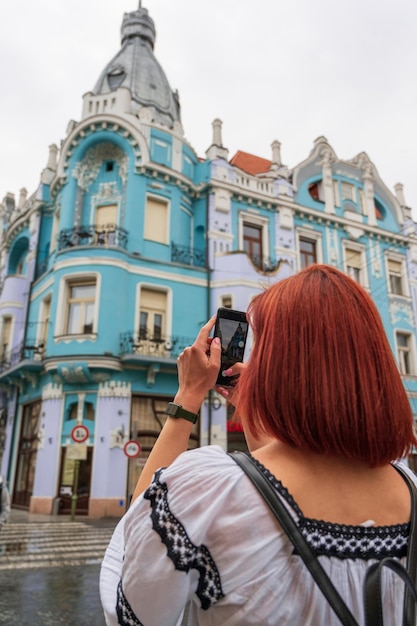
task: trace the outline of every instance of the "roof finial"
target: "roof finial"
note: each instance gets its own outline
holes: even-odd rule
[[[139,7],[137,8],[141,9],[142,7],[142,0],[139,0]]]

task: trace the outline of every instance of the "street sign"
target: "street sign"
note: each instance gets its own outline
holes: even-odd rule
[[[72,429],[71,434],[71,438],[74,442],[78,443],[82,443],[88,439],[89,435],[89,431],[87,427],[83,425],[77,425]]]
[[[139,443],[137,441],[133,440],[128,440],[124,446],[124,451],[125,455],[129,458],[134,458],[138,457],[141,453],[141,447]]]
[[[78,460],[87,460],[87,445],[78,444],[76,445],[70,445],[66,446],[66,454],[65,459]]]

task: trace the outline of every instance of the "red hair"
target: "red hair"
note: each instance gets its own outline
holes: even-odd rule
[[[252,301],[248,313],[254,335],[254,343],[248,365],[240,375],[237,413],[242,416],[245,427],[257,438],[266,434],[298,448],[325,455],[336,455],[367,462],[372,466],[382,465],[406,454],[417,441],[414,434],[411,408],[378,311],[366,291],[345,274],[330,266],[313,265],[291,277],[276,283]]]

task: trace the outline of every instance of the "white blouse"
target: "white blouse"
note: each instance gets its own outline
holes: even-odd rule
[[[181,624],[184,608],[191,601],[188,626],[324,626],[341,626],[339,622],[299,556],[294,553],[292,545],[275,520],[258,492],[237,464],[219,446],[207,446],[183,453],[170,467],[157,471],[151,486],[135,502],[116,527],[102,564],[100,579],[100,593],[107,626],[175,626]],[[306,518],[284,486],[259,464],[292,514],[305,538],[319,556],[320,562],[359,623],[364,623],[362,592],[363,575],[370,564],[387,556],[398,557],[404,564],[410,524],[380,527],[366,525],[356,526],[341,525]],[[389,570],[383,577],[384,626],[394,626],[401,623],[403,594],[403,582]],[[415,481],[414,473],[405,468]]]

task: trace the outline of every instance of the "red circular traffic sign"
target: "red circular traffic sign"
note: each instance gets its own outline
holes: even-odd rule
[[[77,443],[82,443],[88,439],[89,435],[89,431],[87,427],[83,425],[77,425],[72,429],[71,434],[71,439]]]
[[[124,446],[124,451],[125,455],[129,458],[134,458],[138,457],[141,453],[141,449],[142,450],[140,445],[137,441],[133,440],[128,440]]]

